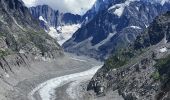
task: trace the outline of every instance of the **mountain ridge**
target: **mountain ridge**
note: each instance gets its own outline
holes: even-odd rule
[[[118,5],[115,9],[114,6],[111,10],[110,6],[105,10],[100,11],[95,17],[86,24],[84,25],[76,32],[75,33],[72,38],[65,43],[64,43],[63,47],[64,47],[66,51],[74,53],[87,55],[98,59],[104,59],[108,58],[110,54],[116,51],[118,51],[118,48],[121,48],[126,46],[134,41],[136,37],[137,36],[148,27],[148,26],[156,16],[165,12],[169,10],[170,9],[169,7],[170,3],[165,3],[163,6],[159,3],[154,3],[143,1],[133,1],[133,0],[129,3],[129,6],[126,6],[121,17],[117,16],[114,12],[121,9],[118,8],[124,7],[122,1],[117,2],[112,0],[113,4],[112,6],[117,5]]]

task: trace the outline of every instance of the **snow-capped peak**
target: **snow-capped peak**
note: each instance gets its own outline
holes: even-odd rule
[[[136,1],[141,1],[139,0],[127,0],[123,3],[122,3],[114,5],[107,10],[111,11],[109,10],[114,10],[114,12],[113,13],[119,17],[121,17],[126,6],[129,6],[130,3]]]
[[[160,4],[161,2],[161,5],[163,5],[167,2],[170,2],[170,0],[161,0]]]
[[[116,16],[121,17],[124,11],[125,7],[129,6],[131,2],[140,1],[142,0],[126,0],[124,3],[116,4],[112,6],[107,10],[109,11],[113,11],[113,14],[118,15]],[[145,0],[152,3],[159,3],[163,6],[166,2],[170,2],[170,0]]]
[[[159,3],[163,6],[166,2],[169,2],[170,4],[170,0],[147,0],[152,3],[153,3],[157,2],[155,3]]]

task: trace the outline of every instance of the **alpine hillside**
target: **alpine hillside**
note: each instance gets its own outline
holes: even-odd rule
[[[62,58],[64,54],[62,49],[59,45],[56,40],[50,37],[39,25],[39,21],[33,18],[28,9],[21,0],[0,0],[0,86],[1,84],[0,91],[0,99],[3,100],[14,100],[14,99],[10,99],[8,98],[10,97],[6,95],[11,95],[12,98],[16,98],[15,97],[12,93],[17,93],[18,91],[19,90],[15,88],[16,83],[17,85],[19,81],[23,80],[27,77],[34,74],[39,71],[44,71],[42,65],[40,69],[39,69],[38,65],[34,66],[34,70],[35,72],[30,73],[31,69],[31,65],[33,62],[40,61],[44,61],[50,59],[55,59]],[[35,69],[37,68],[38,70]]]
[[[109,91],[113,91],[118,90],[120,95],[126,100],[169,100],[170,98],[170,90],[169,86],[170,78],[169,80],[170,71],[169,67],[170,55],[170,37],[170,12],[168,12],[155,18],[149,27],[137,37],[134,43],[119,51],[113,54],[110,58],[106,60],[104,66],[99,70],[98,71],[94,77],[93,77],[88,86],[88,90],[93,90],[95,91],[97,95],[104,95],[108,93]]]
[[[31,54],[37,56],[56,57],[62,54],[62,50],[57,41],[53,39],[47,34],[43,31],[39,25],[39,21],[33,18],[30,13],[27,7],[25,7],[22,1],[18,0],[9,0],[11,1],[5,0],[1,0],[0,5],[0,14],[1,12],[0,21],[0,25],[1,41],[1,54],[2,58],[5,54],[5,56],[19,53],[22,54]]]

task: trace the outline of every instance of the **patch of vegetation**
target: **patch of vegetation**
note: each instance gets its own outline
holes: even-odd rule
[[[156,68],[161,69],[162,67],[166,67],[170,65],[170,55],[165,58],[160,59],[156,60],[157,62],[155,66]]]
[[[0,49],[0,58],[1,58],[10,54],[9,50],[6,50]]]
[[[160,76],[159,80],[160,78],[163,82],[164,81],[168,80],[170,73],[170,66],[169,68],[170,64],[170,55],[165,58],[160,59],[156,60],[157,62],[155,66],[158,70]]]
[[[0,37],[4,36],[5,34],[0,32]]]
[[[57,49],[57,45],[55,46],[51,46],[51,45],[49,42],[48,44],[48,40],[52,41],[57,44],[57,42],[47,34],[43,31],[40,31],[36,32],[32,30],[31,30],[27,32],[27,38],[26,36],[27,41],[34,43],[36,47],[40,49],[42,53],[49,52],[54,49]]]
[[[119,52],[118,52],[113,55],[108,59],[106,60],[105,65],[106,66],[110,69],[119,68],[123,66],[128,63],[129,60],[135,56],[133,52],[131,51],[133,50],[127,49],[121,49],[123,50],[119,50]]]
[[[124,58],[123,57],[121,58],[118,56],[113,56],[107,60],[105,64],[106,66],[112,69],[121,67],[122,66],[126,64],[127,62],[128,61]]]
[[[157,80],[159,80],[161,79],[161,77],[158,71],[157,71],[155,72],[150,76],[156,81]]]
[[[30,41],[34,43],[36,47],[37,47],[43,52],[49,51],[45,49],[48,49],[48,47],[46,47],[45,43],[46,45],[46,38],[43,36],[44,34],[40,32],[29,32]]]

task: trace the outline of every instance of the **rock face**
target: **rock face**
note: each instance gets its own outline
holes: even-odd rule
[[[170,10],[170,3],[166,2],[162,3],[145,0],[98,0],[95,5],[104,5],[102,9],[97,12],[95,12],[95,8],[99,6],[95,6],[84,16],[90,16],[90,11],[92,15],[92,12],[98,13],[88,21],[88,23],[82,25],[82,27],[74,34],[72,38],[63,45],[66,51],[78,53],[76,54],[82,54],[89,55],[89,56],[101,59],[106,59],[112,53],[119,51],[120,48],[123,48],[132,43],[141,32],[144,31],[157,15],[161,14],[169,10]]]
[[[169,58],[170,51],[169,49],[170,45],[169,41],[170,29],[170,12],[168,12],[158,17],[157,17],[145,31],[145,32],[138,36],[134,43],[125,49],[116,53],[107,60],[106,61],[104,65],[96,74],[92,79],[88,86],[88,90],[94,90],[98,95],[102,95],[107,93],[108,90],[118,90],[120,95],[126,100],[168,100],[170,99],[169,94],[170,89],[169,87],[169,83],[170,79],[168,78],[170,74],[169,63],[170,56]]]
[[[94,18],[97,14],[103,10],[105,10],[116,0],[96,0],[95,4],[94,4],[90,10],[85,13],[82,17],[83,17],[84,20],[85,18],[86,23],[83,24],[85,24]]]
[[[39,17],[41,17],[47,22],[49,26],[52,26],[56,28],[59,26],[68,25],[75,24],[79,24],[81,21],[81,17],[80,15],[76,15],[69,13],[62,13],[57,10],[57,11],[52,9],[52,8],[47,5],[37,5],[39,6],[29,8],[30,11],[33,17],[37,18],[35,19],[40,19],[41,21],[41,18]]]
[[[41,29],[39,25],[39,21],[33,18],[30,13],[28,8],[26,8],[21,0],[0,0],[0,50],[0,65],[2,69],[6,72],[11,71],[11,67],[23,65],[23,64],[28,65],[28,61],[30,61],[34,59],[39,57],[54,58],[61,57],[59,56],[63,55],[63,51],[59,45],[56,40],[52,39],[46,32]],[[0,73],[4,73],[2,70]]]

